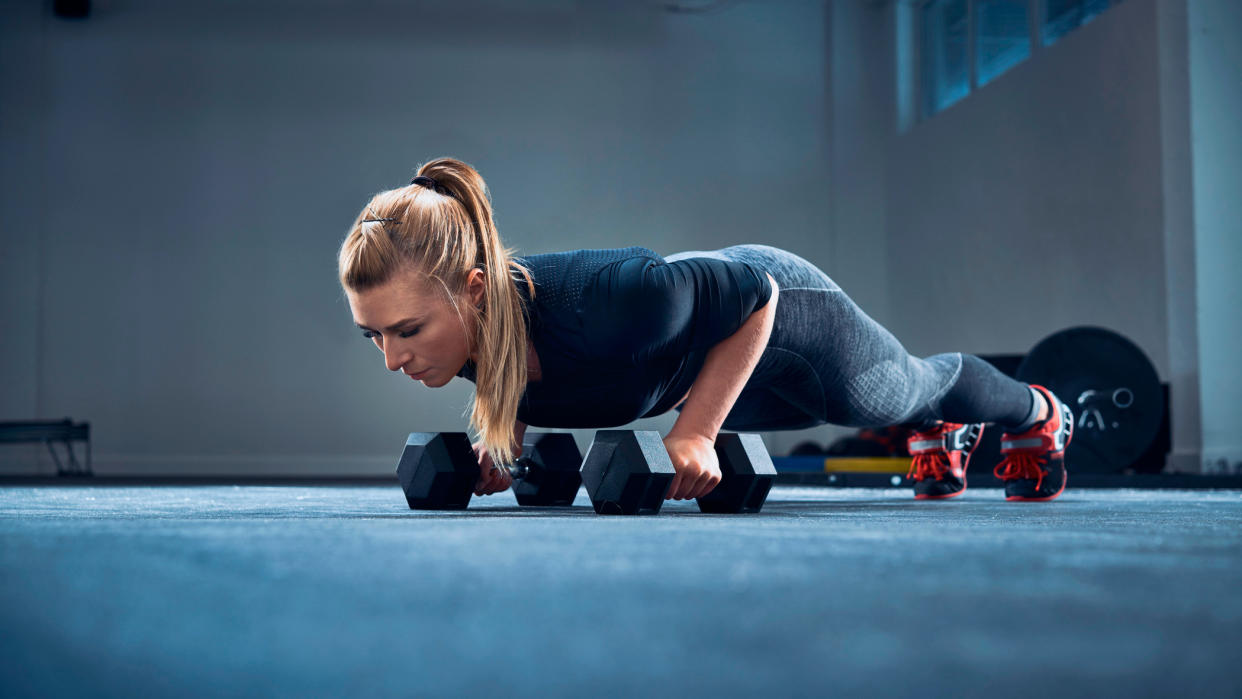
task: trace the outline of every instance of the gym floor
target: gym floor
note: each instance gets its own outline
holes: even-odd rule
[[[925,696],[1176,695],[1237,697],[1242,689],[1242,491],[1072,490],[1050,504],[1006,503],[998,489],[972,489],[955,502],[915,502],[907,489],[775,488],[761,515],[701,516],[693,503],[669,502],[657,517],[596,516],[582,491],[573,509],[521,510],[510,493],[473,500],[469,511],[411,512],[395,482],[389,485],[259,486],[0,486],[0,693],[7,697],[83,694],[102,696],[694,695],[892,694]]]

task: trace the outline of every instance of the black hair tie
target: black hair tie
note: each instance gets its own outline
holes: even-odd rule
[[[449,190],[430,177],[421,175],[411,179],[411,184],[418,185],[432,190],[439,194],[455,198]]]

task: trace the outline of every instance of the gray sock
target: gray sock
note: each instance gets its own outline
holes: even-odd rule
[[[1019,434],[1028,430],[1036,425],[1040,407],[1045,397],[1032,387],[1028,386],[1031,397],[1031,402],[1027,417],[1023,422],[1015,426],[1002,426],[1005,432],[1009,434]],[[1052,406],[1049,406],[1049,417],[1051,417],[1051,412]]]

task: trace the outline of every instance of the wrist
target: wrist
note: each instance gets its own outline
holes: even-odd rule
[[[709,446],[713,446],[715,441],[715,436],[705,434],[700,430],[674,425],[667,435],[665,439],[682,439],[703,442]]]

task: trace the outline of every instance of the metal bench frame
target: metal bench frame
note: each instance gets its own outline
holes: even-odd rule
[[[0,443],[13,443],[44,442],[57,467],[57,476],[92,476],[90,429],[89,422],[73,423],[70,417],[60,421],[14,421],[0,422]],[[85,442],[85,465],[78,461],[73,446],[74,441]],[[66,468],[53,446],[53,442],[61,442],[65,445],[68,463]]]

